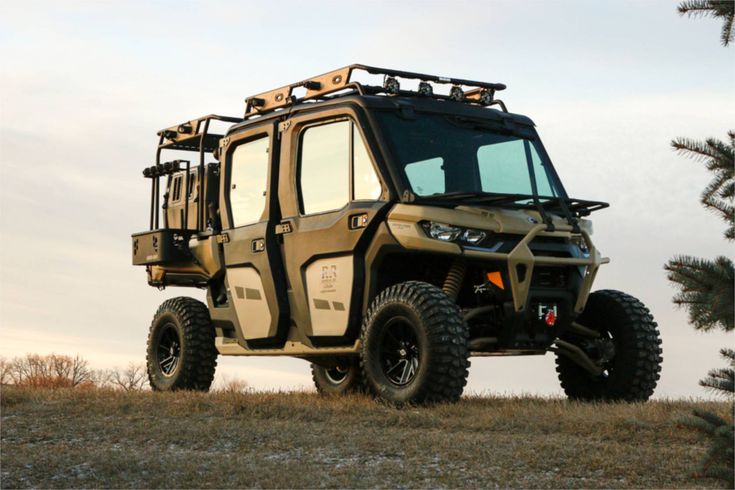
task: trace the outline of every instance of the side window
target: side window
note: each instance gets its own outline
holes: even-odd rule
[[[302,210],[303,214],[311,214],[342,208],[349,200],[349,139],[350,121],[340,121],[332,123],[307,128],[302,134],[299,172]]]
[[[198,173],[197,169],[192,169],[189,178],[189,183],[188,190],[189,200],[191,201],[196,199],[198,188]],[[183,186],[183,180],[182,182],[182,188]]]
[[[411,187],[417,195],[424,196],[445,192],[445,176],[443,166],[443,159],[439,157],[429,159],[411,163],[405,165],[405,172],[408,178]]]
[[[182,176],[178,175],[174,177],[172,195],[171,202],[178,202],[181,198]]]
[[[259,139],[242,144],[236,147],[232,156],[231,164],[230,185],[229,195],[234,227],[250,224],[259,221],[265,208],[269,159],[269,138],[265,136]]]
[[[376,200],[380,197],[382,189],[365,144],[359,131],[351,121],[345,120],[307,128],[302,134],[299,173],[301,208],[302,214],[311,214],[340,209],[350,201],[350,165],[352,165],[352,195],[354,200]]]
[[[381,184],[376,174],[365,144],[359,131],[353,122],[352,125],[353,159],[353,191],[355,200],[378,200],[382,192]]]

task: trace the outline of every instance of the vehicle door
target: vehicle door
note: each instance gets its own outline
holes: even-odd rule
[[[280,126],[284,131],[282,137],[284,151],[281,158],[282,177],[278,187],[283,216],[277,232],[281,235],[285,268],[290,287],[289,300],[292,321],[316,345],[339,344],[354,338],[362,316],[362,302],[365,279],[365,252],[387,208],[388,189],[380,180],[375,156],[369,149],[367,127],[353,110],[344,108],[314,115],[298,115]]]
[[[220,209],[227,211],[222,214],[223,228],[223,246],[226,269],[226,287],[229,302],[234,306],[237,319],[236,332],[240,341],[244,340],[248,347],[272,345],[283,341],[287,332],[288,310],[285,281],[279,247],[274,231],[280,217],[277,199],[278,161],[278,141],[274,136],[274,126],[272,122],[229,137],[224,152],[224,170],[222,178]]]

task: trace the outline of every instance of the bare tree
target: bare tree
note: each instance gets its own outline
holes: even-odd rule
[[[223,378],[219,387],[216,391],[223,393],[247,393],[249,386],[247,381],[234,377],[233,378],[223,377]]]
[[[88,383],[92,380],[91,371],[87,362],[78,355],[71,360],[71,365],[69,374],[69,378],[73,387],[83,384]]]
[[[12,361],[9,360],[3,357],[0,357],[0,385],[9,384],[12,380],[11,372],[12,366]]]
[[[117,369],[111,370],[109,381],[112,386],[127,391],[140,391],[145,387],[148,381],[146,369],[143,365],[132,363],[131,362],[125,370]]]
[[[15,358],[10,364],[9,376],[15,384],[36,387],[50,388],[69,387],[74,387],[92,382],[92,373],[88,366],[88,362],[79,356],[73,358],[68,356],[54,354],[43,356],[36,354],[28,354],[24,357]]]

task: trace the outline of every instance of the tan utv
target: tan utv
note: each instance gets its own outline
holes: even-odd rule
[[[647,400],[659,380],[661,353],[659,331],[648,309],[638,300],[617,290],[590,291],[599,266],[605,263],[592,240],[592,223],[584,217],[608,204],[569,198],[529,117],[509,113],[496,95],[505,85],[354,65],[247,98],[244,118],[209,115],[160,131],[155,164],[142,172],[151,182],[150,230],[132,235],[133,264],[146,266],[149,285],[197,287],[207,290],[207,305],[186,296],[165,301],[154,316],[148,339],[147,369],[154,390],[208,390],[213,380],[217,356],[292,356],[310,361],[317,391],[331,395],[363,390],[394,404],[457,401],[465,388],[470,356],[542,355],[554,351],[561,385],[569,398],[587,400]],[[164,159],[164,154],[182,155],[197,157]]]

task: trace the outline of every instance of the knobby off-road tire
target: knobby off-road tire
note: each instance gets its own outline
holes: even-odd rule
[[[624,401],[646,401],[653,393],[660,375],[662,357],[661,341],[656,323],[647,308],[637,299],[620,291],[608,290],[600,290],[591,294],[584,310],[577,321],[582,325],[600,332],[602,339],[612,339],[614,354],[611,360],[602,364],[606,369],[602,375],[594,376],[565,356],[557,354],[556,368],[562,387],[569,398],[581,400]],[[594,341],[571,336],[564,339],[582,347],[594,359]]]
[[[207,307],[201,302],[189,297],[176,297],[162,303],[155,315],[149,331],[147,347],[147,369],[151,388],[156,391],[190,390],[207,391],[210,387],[214,377],[217,355],[215,344],[215,334]]]
[[[460,397],[466,382],[469,364],[468,333],[459,308],[441,289],[428,283],[409,281],[387,288],[374,299],[367,313],[362,327],[360,365],[366,391],[386,401],[396,404],[443,402],[456,402]]]
[[[343,395],[362,391],[362,378],[358,360],[350,358],[341,363],[335,367],[326,367],[311,363],[312,378],[319,394],[330,396]]]

